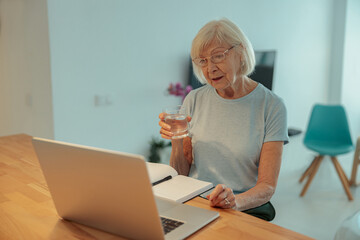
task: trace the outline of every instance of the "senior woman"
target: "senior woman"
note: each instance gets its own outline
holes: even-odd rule
[[[183,105],[188,116],[189,126],[189,137],[182,139],[172,139],[172,148],[170,163],[180,174],[187,175],[202,180],[213,182],[216,186],[207,197],[212,207],[231,208],[248,213],[266,220],[272,220],[275,215],[275,210],[269,201],[275,191],[280,168],[283,145],[288,142],[287,130],[286,109],[282,100],[272,92],[260,84],[252,80],[249,76],[254,70],[255,60],[252,45],[240,29],[233,23],[226,19],[208,22],[198,33],[194,39],[192,45],[191,54],[194,72],[199,81],[206,85],[190,92],[185,99]],[[160,113],[161,137],[171,139],[172,135],[170,126],[164,122],[164,114]]]

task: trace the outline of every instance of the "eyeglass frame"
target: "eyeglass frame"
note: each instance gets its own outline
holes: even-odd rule
[[[215,64],[220,63],[226,59],[226,53],[230,51],[232,49],[240,45],[234,45],[232,46],[224,51],[224,52],[221,53],[224,57],[221,61],[217,62],[214,62],[212,59],[212,58],[215,54],[212,54],[211,56],[207,57],[199,57],[191,60],[198,66],[201,67],[205,67],[207,66],[209,61],[208,60],[210,57],[210,61]],[[204,59],[206,60],[206,64],[202,65],[201,65],[197,63],[196,62],[197,59]],[[217,53],[216,54],[218,54],[221,52]]]

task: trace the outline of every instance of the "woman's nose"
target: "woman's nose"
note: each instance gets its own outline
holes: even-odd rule
[[[210,61],[208,63],[207,69],[208,67],[208,72],[211,73],[212,73],[218,70],[217,65]]]

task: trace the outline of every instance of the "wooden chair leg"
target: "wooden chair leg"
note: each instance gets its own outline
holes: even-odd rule
[[[339,167],[339,171],[341,171],[341,175],[344,176],[344,181],[348,184],[346,185],[350,187],[350,181],[347,176],[340,164],[341,163],[338,163],[337,159],[335,156],[336,162],[337,162]]]
[[[340,179],[346,193],[350,201],[354,199],[353,198],[351,191],[350,193],[349,183],[347,178],[343,170],[336,157],[331,157],[331,159],[339,176]]]
[[[354,154],[354,159],[352,168],[352,172],[351,177],[349,183],[350,186],[355,185],[355,186],[357,185],[356,180],[356,178],[358,166],[360,163],[360,136],[357,140],[357,142]]]
[[[311,172],[307,181],[300,195],[301,197],[304,196],[308,188],[316,173],[320,165],[322,160],[324,157],[325,156],[320,156],[314,159],[315,162],[314,165],[313,170],[311,170]]]
[[[310,175],[314,168],[316,162],[320,155],[315,157],[310,165],[303,174],[301,178],[299,180],[300,183],[308,176]]]

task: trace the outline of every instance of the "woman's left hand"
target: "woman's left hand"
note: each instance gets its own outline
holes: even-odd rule
[[[210,202],[210,206],[215,207],[225,208],[226,209],[231,208],[235,208],[236,206],[235,196],[231,188],[226,187],[224,184],[218,184],[212,192],[207,197],[207,198]]]

